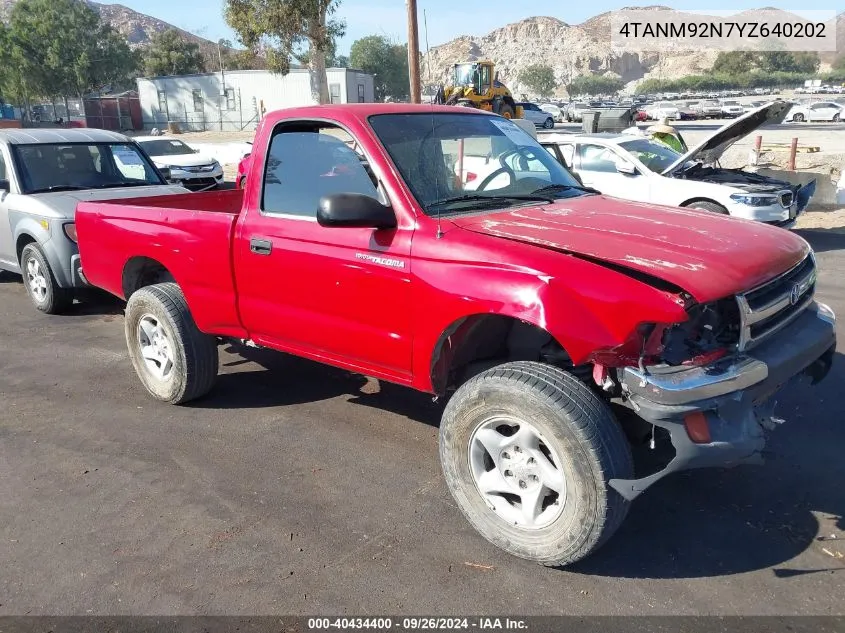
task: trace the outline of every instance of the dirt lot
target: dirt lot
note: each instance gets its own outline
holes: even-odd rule
[[[845,459],[845,405],[842,398],[845,358],[838,353],[831,376],[819,387],[797,386],[783,395],[780,412],[788,422],[773,435],[766,466],[684,473],[665,479],[637,501],[618,535],[593,557],[569,570],[548,569],[509,557],[482,540],[461,517],[443,483],[437,458],[437,424],[441,408],[419,394],[281,355],[225,347],[218,386],[212,396],[189,407],[168,407],[149,400],[132,371],[123,342],[122,304],[104,298],[80,304],[69,317],[45,317],[32,310],[18,278],[5,275],[0,288],[0,614],[303,614],[492,613],[535,614],[845,614]],[[819,297],[845,315],[845,236],[830,230],[802,231],[817,249],[820,266]]]

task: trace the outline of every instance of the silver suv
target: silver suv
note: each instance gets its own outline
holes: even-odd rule
[[[168,184],[146,154],[131,139],[118,133],[93,129],[56,130],[37,129],[33,130],[0,130],[0,275],[3,270],[23,274],[25,287],[36,308],[50,314],[60,313],[73,302],[77,290],[87,286],[81,270],[74,220],[76,205],[82,201],[155,196],[171,193],[188,193],[188,189]]]

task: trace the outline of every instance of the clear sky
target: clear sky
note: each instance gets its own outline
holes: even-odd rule
[[[483,35],[500,26],[536,15],[550,15],[570,24],[578,24],[600,13],[625,7],[662,4],[683,10],[740,10],[767,7],[810,10],[842,10],[842,0],[807,0],[784,2],[773,0],[750,2],[743,0],[723,1],[715,4],[710,0],[679,0],[668,2],[645,2],[596,0],[589,2],[571,0],[537,1],[503,0],[418,0],[421,48],[425,49],[425,34],[423,26],[423,10],[427,16],[429,42],[431,46],[444,43],[460,35]],[[223,0],[119,0],[120,4],[171,23],[183,29],[215,41],[221,37],[235,39],[222,17]],[[370,34],[381,34],[399,41],[406,41],[406,10],[404,0],[342,0],[337,14],[347,23],[347,36],[340,42],[339,52],[346,53],[354,40]]]

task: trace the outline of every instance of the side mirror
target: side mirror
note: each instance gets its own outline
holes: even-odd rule
[[[628,161],[620,160],[615,163],[616,171],[619,173],[627,175],[636,175],[637,171],[634,165]]]
[[[8,180],[0,180],[0,192],[10,193],[10,181]]]
[[[395,214],[390,206],[386,206],[374,198],[363,194],[351,193],[339,193],[322,197],[320,201],[317,216],[318,224],[325,227],[348,227],[386,229],[395,228],[397,224]]]

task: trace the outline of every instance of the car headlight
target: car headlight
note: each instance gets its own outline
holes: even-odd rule
[[[749,206],[756,207],[760,207],[771,206],[777,203],[777,196],[767,195],[731,194],[730,197],[735,202]]]

